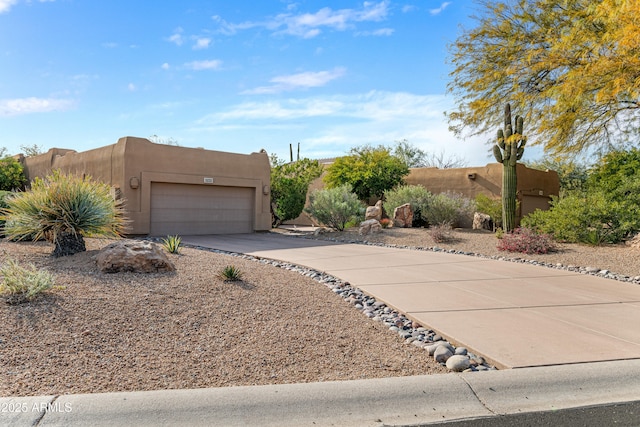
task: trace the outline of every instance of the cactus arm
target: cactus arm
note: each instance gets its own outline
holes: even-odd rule
[[[494,145],[493,148],[493,153],[495,158],[498,163],[503,163],[503,160],[501,148],[497,145]]]

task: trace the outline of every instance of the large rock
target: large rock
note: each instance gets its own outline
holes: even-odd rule
[[[475,212],[474,214],[472,228],[475,230],[486,230],[493,231],[493,221],[489,215],[479,212]]]
[[[402,205],[395,208],[393,214],[393,222],[395,227],[412,228],[413,218],[414,214],[410,204],[407,203]]]
[[[367,235],[371,233],[379,233],[382,231],[382,227],[379,221],[374,219],[370,219],[365,221],[360,224],[359,234],[362,235]]]
[[[640,249],[640,233],[638,233],[631,239],[626,242],[627,245],[633,248],[637,248]]]
[[[139,241],[123,240],[111,244],[103,248],[96,257],[96,262],[99,269],[105,273],[128,272],[154,273],[157,272],[168,272],[175,271],[175,266],[168,258],[160,246],[154,243]]]
[[[371,206],[367,207],[365,215],[365,220],[376,219],[374,220],[380,221],[382,217],[382,201],[378,201],[375,205],[376,206]]]

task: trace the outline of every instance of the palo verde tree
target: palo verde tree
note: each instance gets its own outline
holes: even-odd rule
[[[640,24],[640,0],[478,0],[480,15],[474,17],[477,26],[464,30],[450,47],[451,79],[447,89],[455,97],[455,107],[447,114],[451,129],[458,134],[478,135],[487,133],[498,124],[495,118],[505,99],[510,99],[514,110],[525,111],[529,136],[535,136],[549,154],[568,155],[591,149],[621,148],[640,133]]]
[[[526,143],[526,138],[523,134],[523,126],[524,118],[516,115],[514,124],[512,121],[510,104],[507,102],[504,112],[504,130],[499,128],[497,136],[497,141],[493,148],[493,153],[496,161],[503,164],[502,191],[502,224],[506,232],[511,232],[515,229],[517,181],[516,167],[517,161],[521,159],[524,152],[524,147]]]

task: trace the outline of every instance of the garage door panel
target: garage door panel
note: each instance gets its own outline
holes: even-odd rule
[[[151,183],[151,235],[181,234],[183,235],[248,233],[253,231],[254,188],[250,188],[161,183]]]

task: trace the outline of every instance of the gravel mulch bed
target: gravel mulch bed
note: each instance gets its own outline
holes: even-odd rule
[[[389,332],[387,327],[364,316],[322,284],[296,272],[228,255],[187,248],[179,255],[169,255],[178,272],[151,275],[127,273],[105,274],[99,272],[92,257],[110,241],[87,239],[87,252],[61,258],[51,258],[52,245],[41,242],[0,242],[0,263],[11,257],[22,264],[31,263],[54,274],[57,287],[29,303],[10,305],[0,302],[0,396],[21,396],[291,383],[431,374],[447,372],[426,351],[404,343],[403,338]],[[226,265],[235,265],[245,274],[242,282],[225,282],[216,275]]]

